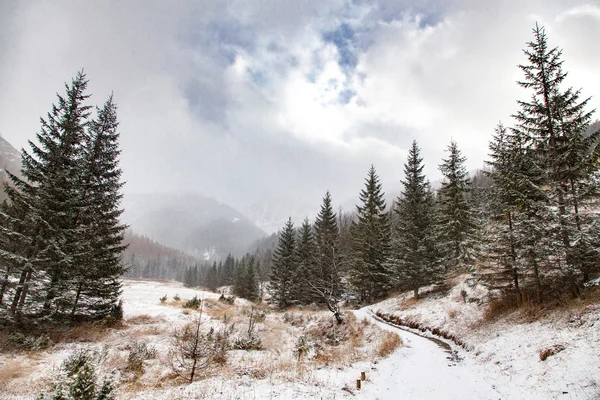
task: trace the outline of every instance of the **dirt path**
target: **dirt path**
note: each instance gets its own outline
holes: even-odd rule
[[[374,367],[378,370],[372,372],[371,382],[365,385],[361,393],[361,398],[379,399],[498,399],[502,397],[491,383],[485,381],[477,372],[469,357],[460,358],[446,347],[429,339],[392,326],[378,320],[366,309],[354,311],[358,318],[370,318],[384,329],[393,331],[400,335],[404,343],[403,347]]]

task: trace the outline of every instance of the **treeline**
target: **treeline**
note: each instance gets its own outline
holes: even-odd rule
[[[515,125],[509,128],[499,125],[490,144],[488,168],[471,179],[467,174],[464,157],[455,142],[451,142],[439,167],[444,179],[440,189],[435,193],[423,172],[424,166],[417,141],[413,142],[405,164],[401,196],[388,208],[385,203],[383,189],[374,167],[369,170],[354,218],[344,218],[333,211],[329,191],[325,196],[319,213],[312,224],[307,220],[297,229],[289,219],[280,232],[278,244],[273,254],[269,289],[272,302],[282,307],[299,304],[324,303],[335,313],[340,299],[369,303],[385,297],[393,290],[412,290],[417,298],[421,287],[440,282],[451,273],[462,270],[476,272],[490,287],[512,293],[520,304],[526,297],[539,303],[567,292],[573,296],[580,296],[588,279],[600,273],[600,225],[598,217],[600,141],[599,124],[591,125],[592,112],[586,109],[589,99],[580,99],[580,90],[560,88],[567,74],[562,69],[561,50],[549,47],[544,29],[536,25],[533,39],[524,51],[528,63],[520,66],[525,78],[519,85],[532,93],[529,101],[518,101],[518,109],[514,115]]]
[[[257,251],[253,254],[248,253],[242,257],[236,258],[229,254],[224,261],[203,264],[187,268],[184,273],[183,284],[189,287],[202,287],[214,292],[225,286],[229,286],[232,294],[249,300],[256,301],[262,300],[265,291],[265,285],[269,278],[270,270],[270,260],[271,254],[269,249],[261,251]]]
[[[84,104],[88,99],[86,77],[81,71],[66,88],[45,118],[41,118],[41,129],[37,136],[37,144],[29,141],[31,151],[21,150],[23,180],[9,172],[10,184],[6,184],[4,188],[8,198],[0,208],[0,323],[15,322],[41,322],[68,319],[95,319],[109,317],[119,318],[122,312],[119,300],[121,289],[119,278],[125,270],[121,260],[124,225],[120,224],[121,172],[118,163],[119,158],[117,108],[111,96],[101,108],[97,108],[94,117],[90,106]]]
[[[155,241],[145,236],[137,234],[128,229],[125,233],[123,243],[128,246],[124,251],[122,257],[126,269],[124,273],[125,277],[171,280],[183,282],[184,276],[185,269],[204,263],[204,260],[201,260],[180,250],[169,247]]]

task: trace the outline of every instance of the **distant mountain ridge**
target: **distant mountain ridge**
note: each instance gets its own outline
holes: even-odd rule
[[[258,239],[267,235],[248,218],[230,206],[213,198],[196,194],[140,194],[125,196],[123,203],[124,210],[123,221],[128,224],[134,232],[145,235],[168,246],[176,248],[206,260],[210,260],[225,257],[229,252],[239,256],[246,252],[251,244]]]

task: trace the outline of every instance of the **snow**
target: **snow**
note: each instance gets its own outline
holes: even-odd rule
[[[461,354],[459,358],[430,340],[410,332],[401,330],[378,321],[378,325],[385,329],[397,332],[402,338],[405,345],[390,357],[380,363],[372,380],[372,384],[366,385],[361,394],[364,398],[381,399],[400,399],[404,398],[417,399],[497,399],[503,396],[474,368],[473,361],[467,354]],[[358,317],[370,315],[365,308],[356,312]]]
[[[160,298],[165,294],[170,302],[176,294],[183,300],[188,300],[196,296],[200,299],[218,299],[219,294],[188,288],[177,282],[163,281],[141,280],[125,279],[123,282],[123,295],[122,295],[124,315],[125,320],[142,315],[148,315],[152,317],[174,320],[186,321],[189,319],[182,313],[180,308],[173,307],[166,305],[160,304]]]
[[[144,364],[146,369],[137,386],[122,388],[117,397],[123,399],[341,399],[349,398],[376,399],[585,399],[598,397],[600,377],[600,305],[589,305],[568,313],[556,313],[532,322],[522,322],[508,316],[492,323],[483,320],[484,306],[477,304],[488,294],[482,287],[459,280],[449,293],[430,293],[418,302],[411,302],[406,294],[354,312],[359,321],[366,319],[371,322],[366,328],[370,334],[379,328],[397,333],[405,344],[384,359],[366,358],[317,367],[313,364],[298,364],[293,352],[298,336],[308,326],[317,323],[312,313],[304,314],[308,321],[295,324],[281,323],[282,314],[272,312],[257,328],[265,343],[270,343],[269,350],[249,352],[238,350],[230,351],[228,365],[216,368],[209,378],[197,381],[190,385],[177,385],[171,380],[167,354],[172,347],[169,331],[188,322],[193,315],[172,299],[177,295],[184,301],[194,297],[212,301],[212,307],[228,307],[215,300],[220,295],[184,287],[174,282],[126,279],[123,286],[125,327],[109,331],[98,342],[57,344],[51,350],[36,353],[0,354],[0,378],[4,369],[27,364],[27,369],[4,386],[10,394],[0,392],[0,399],[32,399],[64,359],[78,347],[109,345],[109,367],[122,371],[127,362],[128,346],[133,340],[144,340],[157,349],[160,356]],[[374,319],[371,310],[395,314],[429,326],[443,328],[468,344],[469,351],[455,346],[444,347],[414,331],[399,329]],[[244,331],[247,317],[242,311],[251,304],[244,300],[236,299],[238,331]],[[564,350],[541,362],[538,352],[558,344],[565,346]],[[362,370],[368,375],[360,392],[354,388]],[[207,325],[218,326],[220,317],[211,320],[209,309],[203,315]],[[461,295],[461,290],[467,291],[467,303]],[[378,344],[374,341],[364,345],[373,348]],[[168,300],[161,304],[160,298],[166,295]]]
[[[470,351],[459,351],[465,355],[465,362],[471,364],[473,370],[479,370],[486,380],[494,384],[502,398],[533,399],[564,399],[597,398],[600,394],[600,305],[596,304],[569,310],[557,310],[537,319],[517,313],[506,315],[494,321],[486,321],[484,317],[485,304],[478,304],[487,297],[487,290],[481,286],[467,284],[467,276],[462,276],[447,295],[432,294],[414,304],[408,294],[387,300],[372,307],[375,311],[394,314],[405,320],[415,321],[426,327],[442,329],[465,342]],[[540,360],[540,352],[556,345],[564,345],[566,349],[544,360]],[[461,290],[467,291],[467,303],[460,295]]]

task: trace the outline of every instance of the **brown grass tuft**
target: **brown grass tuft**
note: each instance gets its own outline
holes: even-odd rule
[[[399,347],[403,344],[401,337],[397,334],[393,332],[386,330],[383,334],[383,336],[377,348],[376,353],[380,357],[386,357],[395,351]]]
[[[31,370],[31,366],[27,363],[22,363],[12,362],[6,364],[0,368],[0,384],[6,384],[10,383],[15,379],[21,378],[27,376],[29,371]]]
[[[539,357],[541,361],[545,361],[548,357],[552,356],[564,350],[566,346],[559,344],[558,344],[542,350],[541,350],[539,354]]]
[[[146,314],[143,314],[127,319],[126,322],[132,325],[143,325],[154,324],[165,321],[164,320],[164,318],[150,316]]]

